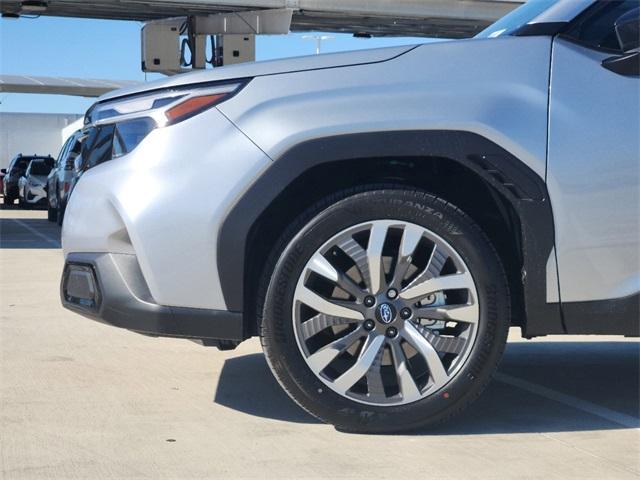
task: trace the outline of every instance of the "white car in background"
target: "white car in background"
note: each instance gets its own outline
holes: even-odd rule
[[[47,205],[47,178],[53,167],[55,161],[50,157],[45,158],[40,158],[31,160],[26,170],[24,175],[19,178],[18,183],[19,203],[24,208],[30,208],[41,205]]]

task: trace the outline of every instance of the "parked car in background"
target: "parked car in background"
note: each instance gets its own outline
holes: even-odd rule
[[[29,208],[41,205],[46,205],[47,199],[47,178],[53,167],[54,161],[51,156],[46,158],[38,158],[31,160],[26,170],[24,175],[19,178],[18,185],[20,205],[24,208]]]
[[[2,187],[4,198],[4,205],[12,205],[19,196],[19,180],[25,173],[31,161],[37,159],[46,159],[53,160],[50,155],[29,155],[17,154],[11,161],[8,167],[7,167],[5,175],[2,181]]]
[[[48,221],[57,221],[58,225],[62,225],[64,214],[76,172],[74,160],[80,155],[81,147],[82,131],[78,130],[69,137],[63,146],[47,179],[48,211]]]

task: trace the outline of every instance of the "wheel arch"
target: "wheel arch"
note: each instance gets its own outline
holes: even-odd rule
[[[255,299],[259,279],[268,257],[284,228],[313,203],[338,191],[361,185],[390,183],[433,193],[455,204],[472,217],[485,230],[505,263],[513,298],[514,324],[521,326],[525,335],[530,336],[564,332],[559,305],[546,302],[546,265],[554,245],[553,217],[545,183],[534,171],[504,149],[482,136],[469,132],[432,130],[358,133],[311,140],[296,145],[275,161],[233,205],[220,230],[217,253],[218,269],[224,297],[228,310],[245,312],[246,336],[255,335]]]

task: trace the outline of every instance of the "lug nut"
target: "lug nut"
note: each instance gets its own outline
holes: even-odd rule
[[[365,330],[370,331],[374,329],[375,327],[375,323],[373,320],[369,319],[366,319],[363,325]]]
[[[397,290],[393,289],[389,289],[387,293],[388,298],[393,299],[395,299],[398,295],[398,294]]]
[[[394,327],[389,327],[386,331],[386,336],[389,338],[393,338],[397,336],[398,332],[396,328]]]
[[[411,309],[407,307],[403,308],[402,308],[400,312],[400,317],[405,320],[409,319],[411,317],[412,313]]]
[[[374,306],[376,302],[374,297],[372,296],[367,296],[364,298],[364,302],[363,302],[366,307],[370,307]]]

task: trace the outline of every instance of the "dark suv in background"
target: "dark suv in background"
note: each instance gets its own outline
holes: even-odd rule
[[[25,173],[31,161],[40,159],[50,161],[54,159],[49,155],[35,155],[26,156],[22,154],[18,154],[12,159],[7,168],[1,170],[5,174],[2,181],[2,188],[5,205],[12,205],[19,196],[19,180]]]

